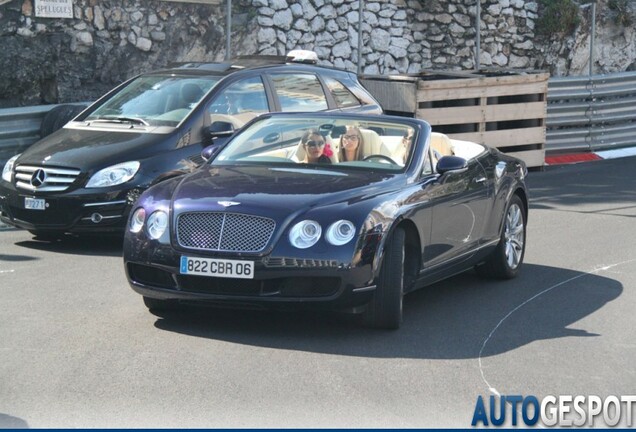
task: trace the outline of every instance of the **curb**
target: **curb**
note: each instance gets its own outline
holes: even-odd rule
[[[612,159],[634,156],[636,156],[636,147],[629,147],[625,148],[592,152],[578,153],[564,154],[545,157],[545,165],[547,166],[567,164],[572,164],[584,162],[588,162],[597,160]]]

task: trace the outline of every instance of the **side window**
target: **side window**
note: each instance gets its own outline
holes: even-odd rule
[[[262,113],[269,112],[269,108],[265,91],[264,86],[260,77],[254,77],[234,83],[220,93],[212,102],[208,109],[209,113],[232,114],[238,114],[246,112]]]
[[[275,88],[276,93],[280,102],[282,111],[287,112],[297,112],[302,111],[309,112],[329,109],[326,99],[323,89],[318,79],[315,75],[307,74],[272,74],[271,78]]]
[[[325,81],[338,107],[341,108],[352,107],[360,105],[360,101],[355,97],[353,93],[346,88],[342,83],[332,78],[326,77]]]
[[[432,162],[431,154],[431,150],[430,147],[428,151],[427,151],[423,167],[423,171],[422,174],[425,175],[429,175],[433,173],[434,169],[431,162]]]

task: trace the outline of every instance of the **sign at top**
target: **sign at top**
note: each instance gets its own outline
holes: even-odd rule
[[[35,17],[54,18],[73,18],[73,0],[35,0]]]

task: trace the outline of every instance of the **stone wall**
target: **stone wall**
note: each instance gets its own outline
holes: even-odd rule
[[[141,72],[163,67],[174,62],[223,60],[225,53],[225,8],[206,5],[156,1],[115,0],[110,1],[74,0],[74,19],[55,19],[34,17],[34,0],[5,0],[0,9],[0,107],[94,100],[119,83]],[[234,43],[244,51],[256,50],[253,40],[242,35],[255,32],[245,22],[243,34],[239,34]],[[241,0],[233,0],[237,7],[241,7]],[[238,22],[245,17],[238,13]],[[250,0],[242,6],[247,9]]]
[[[362,72],[370,74],[411,73],[426,69],[475,69],[475,3],[458,0],[437,1],[403,0],[366,0],[363,18]],[[260,28],[258,35],[259,51],[265,54],[282,54],[294,48],[314,49],[324,64],[356,71],[358,55],[358,0],[253,0],[253,6],[257,8]],[[526,68],[534,66],[534,21],[537,17],[538,4],[521,0],[482,1],[482,42],[481,65],[487,67]]]
[[[225,56],[225,1],[219,6],[152,0],[74,0],[74,19],[50,19],[34,17],[33,0],[0,0],[0,107],[93,100],[122,81],[140,72],[160,68],[174,62],[222,60]],[[423,69],[462,70],[475,68],[475,1],[452,0],[366,0],[362,29],[362,72],[370,74],[414,73]],[[322,64],[357,71],[359,0],[232,0],[232,55],[253,54],[284,54],[293,49],[310,49],[317,52]],[[535,24],[540,12],[538,2],[519,0],[481,0],[481,67],[516,69],[544,69],[558,75],[587,73],[589,58],[589,20],[583,7],[581,25],[574,36],[558,35],[542,39],[535,35]],[[598,5],[596,72],[611,72],[629,69],[636,58],[636,33],[633,28],[616,27],[607,11],[606,0],[601,0]]]

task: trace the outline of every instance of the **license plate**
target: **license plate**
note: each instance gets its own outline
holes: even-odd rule
[[[181,256],[180,271],[181,274],[231,278],[254,279],[254,262],[250,261],[219,259],[196,258]]]
[[[25,197],[25,209],[38,210],[45,210],[46,206],[46,204],[45,199],[38,199]]]

